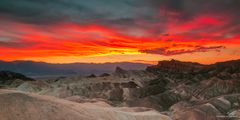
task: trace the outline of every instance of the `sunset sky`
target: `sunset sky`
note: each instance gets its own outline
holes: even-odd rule
[[[176,59],[186,61],[193,61],[207,64],[219,61],[223,61],[235,59],[240,59],[240,0],[0,0],[0,60],[8,61],[21,60],[27,60],[40,61],[52,63],[67,63],[78,62],[91,63],[118,62],[127,61],[131,62],[152,63],[161,60]]]

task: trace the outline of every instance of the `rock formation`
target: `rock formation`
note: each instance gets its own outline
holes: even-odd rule
[[[0,71],[0,88],[3,87],[16,87],[25,82],[26,81],[35,81],[34,79],[30,78],[27,77],[19,73],[17,73],[9,71]]]
[[[14,88],[17,90],[28,92],[34,92],[43,95],[53,96],[67,100],[76,102],[80,104],[90,103],[105,106],[126,107],[116,110],[135,111],[136,110],[127,108],[131,107],[142,108],[136,111],[144,111],[150,108],[167,115],[174,120],[218,120],[230,118],[237,119],[240,109],[239,103],[240,95],[240,60],[238,60],[223,62],[210,65],[202,65],[197,63],[176,61],[177,60],[171,60],[169,61],[161,61],[156,65],[147,67],[146,70],[125,70],[119,67],[117,67],[114,73],[91,77],[77,76],[60,77],[44,81],[25,81]],[[135,117],[129,116],[127,117],[135,119]],[[118,115],[118,119],[123,118]],[[147,118],[155,120],[156,118]],[[98,110],[97,113],[101,113]]]

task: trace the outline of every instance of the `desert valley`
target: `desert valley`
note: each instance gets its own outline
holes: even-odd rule
[[[157,65],[149,66],[144,70],[125,70],[119,67],[112,73],[105,73],[97,75],[91,74],[87,76],[79,75],[64,76],[47,78],[39,80],[27,77],[19,73],[8,71],[0,71],[0,84],[1,88],[0,93],[0,114],[1,120],[90,120],[223,120],[227,119],[236,120],[240,118],[240,60],[235,60],[208,65],[204,65],[197,63],[177,61],[178,60],[170,60],[168,61],[160,61]]]

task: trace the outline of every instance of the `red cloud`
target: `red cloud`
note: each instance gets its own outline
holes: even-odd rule
[[[40,58],[64,56],[64,57],[71,56],[80,56],[78,57],[112,54],[124,54],[129,53],[134,54],[138,53],[139,54],[143,53],[165,55],[165,56],[176,55],[187,53],[215,51],[222,50],[223,46],[231,44],[239,44],[239,36],[234,34],[229,37],[215,35],[216,31],[211,31],[208,33],[200,31],[192,34],[191,29],[200,26],[200,24],[211,24],[215,23],[219,24],[222,22],[218,22],[211,18],[207,17],[204,17],[192,23],[194,27],[186,27],[179,25],[175,26],[176,29],[186,30],[189,32],[181,32],[175,33],[170,31],[165,34],[160,35],[155,33],[151,33],[151,28],[145,30],[147,34],[143,34],[141,37],[127,34],[124,29],[120,29],[109,26],[98,25],[94,24],[85,25],[81,25],[73,23],[65,23],[46,26],[41,26],[28,24],[14,23],[8,23],[7,27],[4,30],[0,31],[0,35],[8,39],[4,42],[0,42],[0,57],[4,60],[13,60],[31,58]],[[149,36],[149,34],[155,34],[155,36]],[[226,31],[222,31],[219,33],[223,33]],[[168,28],[172,30],[175,28]]]

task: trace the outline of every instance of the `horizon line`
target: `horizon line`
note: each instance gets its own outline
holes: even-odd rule
[[[131,61],[127,61],[111,62],[104,62],[100,63],[99,61],[99,63],[95,62],[75,62],[63,63],[65,62],[61,63],[57,63],[49,62],[42,61],[28,60],[11,60],[13,61],[0,60],[0,62],[9,62],[7,63],[16,62],[32,62],[39,63],[54,64],[63,64],[61,65],[68,64],[107,64],[122,63],[130,63],[141,64],[152,65],[156,65],[159,63],[157,62],[165,61],[169,61],[174,60],[182,62],[189,62],[196,63],[204,65],[209,65],[223,62],[234,61],[240,60],[240,58],[238,59],[233,59],[229,60],[221,61],[216,62],[207,64],[202,63],[193,61],[186,61],[175,59],[169,59],[154,61],[137,60]]]

